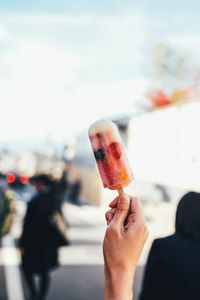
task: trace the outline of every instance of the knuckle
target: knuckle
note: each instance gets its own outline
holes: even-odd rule
[[[106,231],[107,234],[112,236],[116,238],[117,237],[119,237],[119,232],[118,228],[114,225],[113,225],[109,227],[108,227]]]
[[[144,222],[142,229],[142,231],[145,237],[148,237],[149,233],[149,231],[147,226]]]
[[[108,210],[105,214],[106,221],[108,218],[109,220],[110,213],[111,215],[111,210]]]
[[[138,197],[134,197],[134,201],[136,205],[140,212],[141,211],[142,212],[143,211],[140,199]]]
[[[148,230],[147,229],[146,223],[144,221],[141,226],[141,229],[144,231]]]
[[[110,235],[111,231],[111,226],[108,226],[106,230],[106,235]]]
[[[138,230],[142,233],[147,233],[148,231],[148,229],[145,222],[143,221],[141,222],[139,222],[138,225]]]
[[[134,196],[131,198],[135,201],[133,202],[139,203],[139,198]]]

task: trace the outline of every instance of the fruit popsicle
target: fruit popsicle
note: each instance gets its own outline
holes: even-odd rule
[[[100,120],[91,125],[88,131],[88,133],[94,154],[99,171],[103,184],[104,188],[108,188],[112,190],[118,190],[119,193],[121,193],[123,188],[124,187],[130,184],[134,177],[130,165],[128,161],[127,156],[121,141],[117,126],[109,120]]]

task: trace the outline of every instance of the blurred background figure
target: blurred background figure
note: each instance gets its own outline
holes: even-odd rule
[[[30,299],[38,299],[42,300],[46,298],[50,283],[49,271],[54,268],[58,267],[58,247],[68,245],[69,242],[65,233],[65,227],[60,233],[58,222],[62,222],[62,226],[65,226],[63,221],[59,221],[63,219],[61,209],[61,197],[58,184],[52,180],[46,175],[37,175],[31,181],[36,189],[36,193],[28,204],[27,212],[25,216],[22,235],[19,242],[22,255],[22,265],[27,284],[30,291]],[[36,286],[34,276],[36,273],[39,277],[39,287]]]
[[[69,192],[69,200],[74,204],[80,204],[79,200],[81,188],[81,180],[76,180],[71,186]]]
[[[61,201],[63,202],[64,201],[66,197],[66,193],[69,187],[68,177],[67,172],[65,169],[62,173],[62,176],[61,176],[59,184],[60,188]]]
[[[200,299],[200,284],[199,286],[200,271],[200,193],[190,192],[183,196],[178,205],[176,215],[175,229],[176,229],[174,234],[165,238],[158,239],[154,240],[148,259],[144,279],[143,287],[140,299],[143,300],[175,300],[180,299],[184,300],[191,299]]]
[[[4,176],[1,175],[0,178],[0,238],[9,233],[11,229],[16,211],[15,207],[16,195],[11,189],[9,189],[8,185],[4,177]]]

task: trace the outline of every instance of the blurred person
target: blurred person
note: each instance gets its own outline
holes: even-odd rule
[[[199,282],[200,274],[200,193],[190,192],[183,196],[178,205],[176,215],[175,228],[175,232],[173,235],[163,238],[157,239],[154,241],[149,255],[143,282],[143,287],[140,300],[180,300],[178,299],[184,300],[188,299],[195,300],[200,300],[200,286]]]
[[[50,278],[49,271],[54,268],[58,267],[58,247],[63,246],[68,244],[68,240],[63,237],[59,232],[58,226],[62,219],[61,204],[58,186],[46,175],[41,175],[34,177],[31,181],[36,189],[36,194],[28,204],[27,212],[25,216],[22,235],[19,243],[22,255],[22,266],[29,290],[31,296],[30,299],[42,300],[46,298],[50,283]],[[37,290],[36,284],[34,278],[35,273],[39,276],[39,290]],[[62,225],[63,227],[63,220]]]
[[[14,219],[16,212],[16,208],[15,204],[16,198],[16,194],[11,190],[8,189],[4,191],[3,198],[2,195],[0,197],[2,197],[0,203],[0,237],[1,237],[9,233],[12,227],[14,220]]]
[[[8,184],[6,180],[5,179],[5,175],[1,174],[0,175],[0,238],[5,235],[9,233],[12,227],[12,226],[16,212],[15,202],[16,200],[16,196],[15,192],[8,188]]]
[[[129,196],[123,193],[123,194],[113,200],[110,204],[111,209],[106,214],[107,225],[108,225],[104,239],[103,246],[105,279],[104,300],[131,300],[133,296],[132,289],[133,291],[133,281],[138,261],[142,250],[148,236],[148,232],[139,200],[135,197]]]
[[[79,201],[81,189],[81,182],[78,178],[71,186],[69,196],[71,202],[75,204],[79,204],[80,203]]]
[[[4,200],[4,196],[7,189],[8,189],[7,182],[3,180],[0,180],[0,221],[2,218],[3,212]]]
[[[62,193],[63,193],[64,195],[67,190],[69,186],[68,177],[68,175],[67,170],[64,170],[61,177],[60,182],[60,188]]]

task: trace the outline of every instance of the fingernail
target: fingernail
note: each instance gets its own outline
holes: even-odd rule
[[[123,204],[127,203],[129,199],[128,196],[129,195],[124,194],[119,198],[119,202],[122,204]]]

